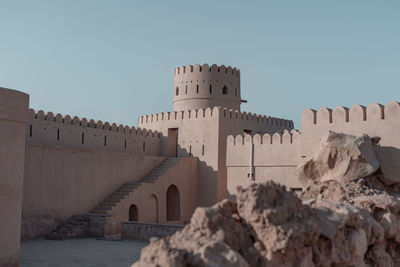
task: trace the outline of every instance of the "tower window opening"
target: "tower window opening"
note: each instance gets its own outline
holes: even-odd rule
[[[212,85],[210,85],[209,90],[210,94],[212,94]]]
[[[145,141],[144,140],[142,148],[143,150],[144,152],[146,148],[146,146]]]
[[[204,156],[205,148],[204,144],[203,146],[202,144],[202,156]]]
[[[187,86],[186,84],[185,90],[185,94],[187,94]]]
[[[176,96],[180,95],[179,94],[179,87],[176,87]]]
[[[32,125],[30,125],[29,134],[30,137],[32,137]]]
[[[191,153],[192,149],[192,147],[190,144],[189,149],[189,157],[193,156],[192,155],[192,151]]]
[[[104,145],[106,148],[107,144],[107,136],[104,136]]]
[[[60,137],[60,131],[61,130],[57,129],[57,141],[59,141]]]
[[[124,149],[128,148],[127,147],[127,142],[125,138],[124,143]]]
[[[196,93],[199,93],[199,85],[196,85]]]
[[[81,143],[84,144],[84,133],[82,133],[81,139]]]
[[[229,94],[228,93],[228,89],[225,85],[222,90],[222,93],[225,95]]]

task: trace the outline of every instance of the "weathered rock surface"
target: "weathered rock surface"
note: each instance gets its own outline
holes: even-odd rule
[[[400,266],[400,212],[399,183],[387,184],[374,154],[374,146],[368,136],[354,137],[330,132],[322,141],[312,158],[299,167],[299,172],[306,187],[301,199],[281,186],[270,181],[265,184],[253,184],[245,189],[239,188],[235,200],[225,200],[209,208],[198,208],[193,215],[190,223],[182,230],[167,238],[152,240],[149,246],[143,249],[139,261],[132,266],[140,266]]]
[[[366,135],[359,137],[337,133],[330,131],[323,136],[317,149],[313,152],[313,157],[298,167],[298,173],[300,181],[305,184],[319,183],[332,180],[348,182],[356,179],[365,177],[372,174],[378,169],[379,165],[378,161],[376,157],[371,139]]]

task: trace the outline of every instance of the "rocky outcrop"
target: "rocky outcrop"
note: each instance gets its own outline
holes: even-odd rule
[[[374,148],[371,139],[366,135],[359,137],[337,133],[330,131],[322,137],[320,143],[316,148],[312,157],[303,164],[298,167],[298,174],[300,181],[304,184],[314,184],[326,181],[334,180],[342,182],[347,182],[368,176],[373,173],[378,169],[379,165],[378,161],[375,155]]]
[[[225,200],[209,208],[197,208],[189,224],[182,230],[167,238],[151,240],[151,244],[143,249],[139,261],[132,266],[140,266],[400,266],[400,215],[399,184],[387,185],[384,175],[380,172],[379,165],[374,153],[374,144],[368,136],[356,137],[329,132],[322,140],[320,146],[309,160],[299,167],[299,174],[306,187],[301,199],[291,192],[286,191],[285,187],[271,182],[264,184],[253,184],[247,188],[238,188],[235,200]]]

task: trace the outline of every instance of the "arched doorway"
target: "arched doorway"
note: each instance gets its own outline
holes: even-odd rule
[[[157,223],[159,221],[158,216],[158,200],[156,196],[157,195],[152,194],[149,198],[150,203],[150,209],[151,215],[150,222],[154,222]]]
[[[178,188],[174,185],[172,185],[168,187],[168,188],[166,196],[167,212],[167,221],[176,221],[180,220],[180,194]]]
[[[134,204],[132,204],[129,209],[129,221],[138,221],[138,209],[136,205]]]

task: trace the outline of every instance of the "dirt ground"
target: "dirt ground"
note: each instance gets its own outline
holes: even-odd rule
[[[122,241],[115,241],[97,240],[93,238],[85,239],[72,239],[60,241],[48,240],[43,239],[31,240],[21,242],[20,266],[25,267],[45,267],[49,266],[56,267],[79,266],[129,266],[139,259],[141,249],[148,244],[147,242],[130,240]]]

